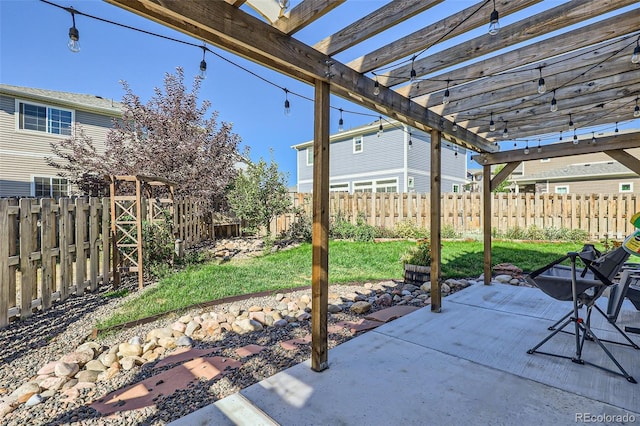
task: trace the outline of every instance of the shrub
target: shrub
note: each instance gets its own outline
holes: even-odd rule
[[[446,225],[442,227],[441,232],[441,237],[443,238],[447,238],[452,239],[459,238],[461,237],[461,233],[456,231],[455,228],[451,225]]]
[[[338,213],[330,224],[329,237],[333,239],[346,239],[358,241],[371,241],[379,235],[378,229],[374,226],[367,224],[363,214],[358,215],[355,225],[348,221],[340,211]]]
[[[430,266],[431,262],[430,242],[428,238],[423,238],[425,239],[418,240],[416,245],[410,248],[401,256],[401,260],[403,264],[408,264],[424,266]]]
[[[423,228],[418,227],[414,221],[409,219],[405,219],[395,225],[395,237],[408,239],[409,238],[429,238],[429,231]]]
[[[295,208],[293,211],[295,218],[294,222],[289,226],[288,230],[282,233],[280,237],[283,239],[291,239],[299,241],[311,242],[312,238],[312,222],[310,217],[306,214],[302,208]]]
[[[172,225],[170,215],[166,212],[164,221],[149,222],[145,220],[142,224],[143,266],[144,272],[156,277],[161,277],[168,273],[169,268],[173,264],[174,244],[174,239],[172,233]]]

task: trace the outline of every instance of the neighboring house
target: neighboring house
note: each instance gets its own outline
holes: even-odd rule
[[[518,192],[541,193],[557,193],[562,194],[575,193],[579,194],[590,193],[605,193],[609,194],[620,193],[640,193],[640,176],[604,153],[595,153],[576,156],[530,161],[523,163],[521,170],[521,175],[512,175],[509,179],[512,183],[512,189]],[[640,148],[625,150],[635,157],[640,159]],[[580,143],[589,143],[590,139],[580,141]]]
[[[70,137],[78,126],[82,127],[87,135],[92,138],[98,151],[104,151],[107,132],[112,126],[112,119],[121,116],[121,104],[98,96],[6,85],[0,83],[0,197],[56,197],[69,195],[71,189],[68,181],[58,175],[58,170],[47,165],[45,158],[52,156],[50,142]]]
[[[384,132],[378,134],[379,122],[335,134],[330,136],[330,191],[359,192],[411,192],[426,193],[430,192],[430,135],[417,129],[408,127],[398,122],[393,121],[383,125]],[[462,192],[464,186],[467,182],[466,150],[443,139],[442,143],[441,180],[443,192]],[[293,146],[297,155],[297,192],[312,192],[313,176],[313,140]]]

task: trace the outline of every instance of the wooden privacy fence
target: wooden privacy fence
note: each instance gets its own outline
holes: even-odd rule
[[[63,301],[73,294],[82,295],[88,288],[91,292],[98,288],[99,283],[108,282],[110,273],[109,228],[109,199],[88,198],[62,198],[57,201],[50,199],[0,199],[0,326],[6,325],[12,317],[29,317],[35,307],[45,311],[56,300]]]
[[[0,327],[8,324],[12,319],[31,316],[34,309],[46,310],[56,301],[64,301],[71,295],[81,295],[86,291],[95,291],[99,285],[107,284],[113,275],[111,257],[110,198],[79,198],[41,199],[0,199]],[[182,199],[174,204],[174,235],[183,241],[185,249],[214,238],[221,225],[225,231],[230,226],[239,227],[233,219],[210,212],[204,213],[198,203]]]
[[[591,238],[613,238],[620,239],[634,230],[628,219],[636,212],[640,211],[639,194],[527,194],[493,193],[492,198],[492,210],[491,227],[500,231],[520,227],[583,229],[588,232]],[[339,214],[354,224],[360,215],[368,224],[392,229],[397,223],[407,220],[414,222],[417,226],[430,229],[430,194],[404,193],[347,193],[335,192],[330,194],[330,216],[335,218]],[[463,233],[482,233],[482,193],[446,193],[441,196],[442,224]],[[293,193],[292,197],[293,205],[303,209],[309,216],[312,211],[311,194]],[[278,217],[272,222],[271,231],[278,233],[285,231],[296,218],[292,213]]]

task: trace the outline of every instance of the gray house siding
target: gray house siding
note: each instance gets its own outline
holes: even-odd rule
[[[392,126],[386,126],[384,131],[378,138],[377,125],[365,127],[359,133],[356,128],[347,135],[333,135],[330,147],[330,182],[331,190],[347,190],[351,193],[370,183],[371,188],[376,187],[376,192],[391,188],[393,184],[391,180],[395,180],[395,192],[430,192],[430,135],[416,129],[411,130],[411,146],[408,145],[409,136],[400,123]],[[442,159],[443,178],[443,192],[451,192],[455,183],[460,191],[466,182],[466,156],[463,148],[456,158],[452,144],[443,142]],[[298,192],[312,192],[313,165],[307,163],[308,150],[312,150],[312,145],[308,143],[297,146]],[[354,152],[354,137],[362,136],[362,152]],[[413,187],[407,186],[411,179]]]
[[[52,155],[50,144],[53,141],[63,140],[69,137],[42,132],[21,130],[17,128],[16,105],[16,99],[31,103],[73,111],[73,126],[78,125],[82,127],[87,135],[93,139],[96,147],[99,151],[104,151],[107,131],[111,126],[112,116],[80,109],[75,105],[70,105],[53,99],[31,98],[27,92],[22,96],[3,93],[0,98],[0,197],[16,197],[33,196],[34,177],[53,178],[58,177],[58,170],[47,165],[45,158]],[[77,95],[79,97],[88,95]],[[57,92],[47,92],[53,94]]]

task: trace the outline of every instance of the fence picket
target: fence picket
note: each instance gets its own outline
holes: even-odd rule
[[[85,289],[86,269],[86,252],[85,248],[86,236],[86,222],[85,200],[82,198],[77,198],[75,204],[75,216],[76,220],[75,227],[75,267],[76,289],[75,294],[79,296],[83,294]]]
[[[5,239],[0,239],[0,327],[7,326],[9,319],[10,298],[11,296],[9,278],[10,271],[9,262],[10,251],[9,246],[9,238]],[[9,206],[9,201],[6,199],[0,199],[0,235],[10,235],[9,230],[10,223]]]
[[[20,299],[20,317],[26,318],[32,315],[31,305],[33,299],[37,298],[36,275],[37,271],[35,265],[31,257],[36,248],[37,244],[36,238],[37,234],[37,220],[32,213],[32,199],[20,199],[20,274],[21,278]]]
[[[41,242],[41,266],[40,295],[42,303],[42,309],[47,311],[51,306],[51,295],[55,286],[55,268],[56,262],[52,252],[55,246],[55,211],[53,208],[51,199],[46,198],[40,200],[41,214],[41,224],[40,228]]]

